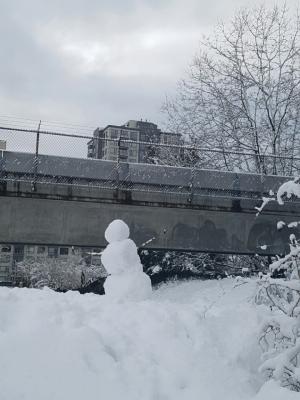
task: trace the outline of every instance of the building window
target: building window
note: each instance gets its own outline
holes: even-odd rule
[[[11,263],[11,255],[5,254],[6,255],[1,255],[0,260],[1,263]]]
[[[38,246],[37,250],[37,254],[45,254],[46,252],[46,247],[44,246]]]
[[[58,253],[58,248],[56,247],[48,247],[48,256],[52,258],[53,258],[57,257]]]
[[[24,246],[22,245],[15,245],[14,248],[14,260],[18,262],[23,261],[24,257]]]
[[[120,153],[120,157],[127,157],[128,153],[127,148],[126,150],[122,150],[121,148],[119,155]]]
[[[128,137],[129,132],[124,130],[121,130],[121,137],[125,139],[129,138]]]
[[[35,246],[31,246],[30,245],[26,246],[26,253],[30,255],[34,254],[35,252]]]
[[[110,155],[114,155],[118,154],[118,149],[115,147],[111,147],[108,151],[108,152]]]
[[[112,139],[117,139],[118,137],[118,131],[115,129],[111,129],[110,136]]]
[[[137,132],[131,132],[130,134],[130,138],[131,140],[135,140],[136,142],[137,138]]]
[[[69,253],[69,249],[66,247],[62,247],[59,249],[59,253],[62,257],[64,255],[68,255]]]

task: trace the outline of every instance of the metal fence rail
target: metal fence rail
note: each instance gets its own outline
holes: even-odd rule
[[[177,150],[180,152],[180,156],[177,160],[173,160],[173,164],[177,161],[179,163],[189,160],[194,159],[196,163],[202,162],[198,160],[199,154],[217,154],[231,156],[236,155],[246,159],[248,158],[254,160],[258,157],[263,160],[276,160],[280,161],[285,160],[300,162],[300,157],[269,154],[258,154],[251,152],[246,152],[231,150],[231,151],[219,148],[210,148],[193,145],[183,145],[160,143],[145,141],[133,140],[122,138],[115,138],[117,139],[96,137],[89,135],[85,135],[73,133],[67,133],[54,131],[42,130],[41,131],[40,126],[36,129],[18,128],[6,126],[0,126],[0,136],[4,135],[3,131],[7,133],[6,137],[11,138],[10,133],[18,134],[16,133],[28,134],[28,136],[22,136],[27,140],[30,134],[33,134],[34,146],[37,153],[42,141],[41,136],[48,137],[56,137],[80,140],[80,139],[110,142],[115,142],[118,146],[120,150],[121,145],[132,144],[151,146],[156,148],[165,149]],[[62,155],[66,155],[67,147],[60,149],[55,147],[53,148],[48,148],[44,154]],[[20,150],[21,143],[16,143],[12,138],[12,146]],[[162,158],[157,160],[158,164],[166,164]],[[240,164],[241,170],[245,172],[246,165],[242,168],[242,159]],[[167,161],[171,161],[171,157],[169,160],[166,155],[164,155]],[[86,148],[82,148],[85,150],[81,153],[87,153]],[[74,157],[74,148],[72,148],[72,153]],[[0,140],[10,140],[1,138]],[[255,172],[250,170],[246,172]]]
[[[0,140],[6,141],[6,151],[0,151],[0,180],[5,181],[31,181],[33,191],[37,183],[94,187],[119,190],[162,192],[188,196],[191,202],[194,196],[206,196],[211,195],[220,197],[253,198],[261,199],[262,194],[266,194],[263,183],[267,176],[268,167],[278,163],[278,171],[280,165],[289,164],[287,171],[297,172],[300,167],[300,157],[292,157],[267,154],[259,155],[248,152],[232,151],[227,151],[223,149],[184,145],[129,140],[121,137],[115,138],[104,138],[72,133],[43,130],[38,125],[37,129],[31,129],[8,126],[0,126]],[[90,141],[99,142],[116,150],[114,160],[103,161],[87,157],[88,145]],[[149,152],[148,163],[135,166],[122,160],[123,149],[139,148],[140,145]],[[249,173],[248,179],[250,187],[241,188],[238,177],[238,173]],[[203,173],[204,169],[209,169],[209,182],[203,185]],[[257,165],[258,158],[261,166],[266,166],[257,171]],[[234,172],[230,174],[220,174],[221,171]],[[250,172],[257,173],[251,178]],[[289,176],[283,171],[282,175]]]

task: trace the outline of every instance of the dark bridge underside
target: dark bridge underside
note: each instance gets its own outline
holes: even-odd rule
[[[185,250],[185,251],[222,252],[248,254],[281,254],[286,252],[290,233],[299,234],[298,230],[285,228],[278,231],[275,223],[280,220],[291,222],[299,219],[299,203],[290,203],[285,206],[278,206],[275,202],[269,204],[260,216],[256,217],[254,207],[261,203],[254,199],[234,199],[204,196],[198,198],[188,205],[179,195],[163,193],[127,192],[97,188],[72,187],[61,185],[37,184],[34,193],[30,182],[10,182],[6,181],[1,184],[0,197],[0,243],[28,243],[101,247],[106,245],[104,232],[108,224],[114,219],[122,219],[130,225],[131,236],[139,247],[146,242],[145,248]],[[266,244],[267,250],[261,249]]]

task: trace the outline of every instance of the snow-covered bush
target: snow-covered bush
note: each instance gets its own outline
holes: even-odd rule
[[[234,254],[228,256],[228,273],[232,275],[239,275],[245,273],[252,276],[256,275],[260,272],[266,273],[268,270],[268,257],[264,256],[257,255],[246,255]]]
[[[220,254],[194,253],[188,252],[147,250],[142,249],[139,251],[142,263],[145,267],[145,272],[151,277],[152,283],[161,283],[159,282],[175,279],[187,279],[191,278],[210,279],[221,277],[221,278],[225,277],[228,269],[227,256]]]
[[[175,279],[214,279],[223,278],[227,276],[231,276],[242,275],[243,268],[247,268],[250,275],[256,274],[260,271],[264,272],[268,269],[267,257],[263,256],[234,255],[203,253],[198,253],[174,251],[161,251],[140,249],[140,256],[146,272],[151,278],[153,284],[158,284],[164,281]]]
[[[101,278],[107,277],[107,272],[103,266],[102,264],[91,264],[83,267],[82,271],[84,275],[84,284],[87,284],[95,281]]]
[[[64,260],[53,258],[46,258],[42,260],[23,261],[18,263],[16,268],[17,278],[17,283],[22,286],[37,288],[40,288],[46,286],[56,290],[63,290],[76,289],[81,286],[83,265],[81,258],[75,256],[69,259]]]
[[[101,253],[88,253],[82,256],[79,254],[74,254],[65,259],[59,258],[53,258],[47,257],[36,259],[25,260],[16,264],[16,284],[19,286],[38,288],[46,286],[56,290],[63,290],[61,291],[83,288],[98,280],[106,277],[107,273],[100,260]]]
[[[260,332],[259,341],[263,354],[263,362],[259,370],[268,378],[273,378],[283,386],[295,391],[300,392],[300,278],[300,272],[299,268],[300,262],[300,241],[294,234],[290,236],[290,251],[285,257],[279,258],[270,265],[270,272],[273,274],[279,271],[285,270],[285,279],[274,279],[269,276],[258,281],[258,291],[256,295],[256,304],[266,304],[270,309],[270,314],[262,324]],[[277,200],[279,204],[283,204],[283,199],[286,195],[289,199],[292,195],[300,197],[300,186],[297,179],[296,181],[284,183],[279,189],[277,195]],[[293,228],[297,222],[286,225]]]
[[[293,311],[292,315],[288,315],[285,310],[277,303],[282,303],[282,299],[270,300],[275,308],[269,318],[265,320],[261,328],[259,341],[263,354],[263,362],[259,370],[268,378],[272,378],[278,381],[283,387],[287,387],[295,391],[300,392],[300,326],[299,311],[295,313],[295,303],[299,302],[300,296],[300,291],[295,296],[294,306],[292,307]],[[277,284],[273,284],[275,287]]]

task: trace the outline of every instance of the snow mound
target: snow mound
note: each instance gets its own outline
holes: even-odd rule
[[[259,321],[257,309],[249,300],[254,292],[254,284],[249,282],[234,288],[234,281],[229,279],[221,281],[191,282],[161,286],[147,301],[112,303],[107,296],[81,295],[75,291],[61,294],[48,290],[0,288],[0,354],[1,400],[80,400],[84,399],[131,400],[239,400],[253,399],[262,384],[258,371],[260,356],[257,340]]]
[[[264,385],[257,395],[258,396],[255,396],[253,400],[299,400],[299,394],[298,392],[294,392],[279,386],[275,381],[271,380]]]

